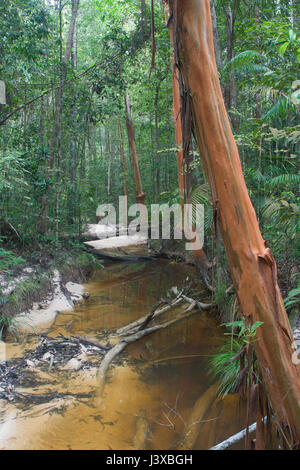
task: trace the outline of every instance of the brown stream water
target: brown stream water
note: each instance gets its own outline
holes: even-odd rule
[[[115,450],[152,449],[176,449],[185,438],[199,423],[190,419],[195,403],[199,400],[197,409],[201,409],[201,426],[194,444],[194,449],[207,449],[243,428],[245,420],[236,395],[227,396],[225,400],[216,399],[216,388],[208,371],[207,362],[224,340],[224,330],[218,326],[219,322],[214,313],[198,311],[188,318],[150,335],[129,346],[113,362],[108,372],[102,397],[95,406],[94,394],[97,390],[96,367],[102,356],[94,356],[91,367],[75,370],[58,369],[50,366],[42,370],[27,370],[20,392],[34,394],[38,399],[15,402],[0,401],[0,449],[111,449]],[[76,306],[73,312],[59,313],[54,324],[46,333],[50,337],[77,335],[85,336],[98,341],[103,341],[103,336],[113,328],[124,325],[150,312],[153,305],[160,298],[166,298],[166,291],[173,286],[181,287],[187,276],[198,279],[192,267],[165,261],[156,261],[134,264],[112,264],[97,272],[84,288],[90,293],[90,299]],[[22,343],[9,343],[8,352],[11,357],[20,357],[38,344],[39,339],[32,334]]]

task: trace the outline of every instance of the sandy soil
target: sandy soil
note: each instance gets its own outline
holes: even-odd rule
[[[53,281],[54,289],[52,299],[47,301],[47,300],[38,304],[34,304],[32,310],[18,314],[15,318],[15,323],[20,333],[39,333],[50,327],[54,322],[57,315],[60,311],[72,310],[74,306],[74,303],[78,303],[81,300],[84,289],[82,285],[70,282],[63,286],[60,274],[56,269],[53,276]]]

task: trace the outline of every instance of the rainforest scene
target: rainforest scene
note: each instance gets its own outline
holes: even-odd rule
[[[106,463],[139,466],[140,452],[173,451],[177,461],[151,460],[151,464],[187,464],[192,451],[256,451],[300,450],[300,246],[299,242],[300,164],[300,4],[292,0],[3,0],[0,4],[0,450],[53,451],[130,451],[128,462],[114,454]]]

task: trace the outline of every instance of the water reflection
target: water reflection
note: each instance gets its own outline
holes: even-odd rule
[[[223,340],[223,332],[213,314],[197,312],[191,317],[174,324],[129,346],[115,362],[108,374],[102,401],[95,407],[92,398],[97,387],[96,376],[96,366],[99,360],[97,355],[87,368],[79,370],[55,370],[50,368],[29,373],[27,383],[20,391],[38,396],[44,393],[44,399],[24,401],[18,404],[2,402],[1,414],[0,447],[12,449],[174,449],[183,444],[187,434],[200,423],[190,423],[195,403],[203,421],[194,443],[196,449],[206,449],[241,429],[243,425],[244,413],[242,409],[239,419],[239,401],[237,396],[229,396],[225,401],[215,400],[216,391],[211,382],[207,369],[207,359]],[[181,286],[187,277],[198,279],[191,267],[162,261],[148,263],[128,264],[113,264],[98,272],[86,286],[86,290],[91,294],[87,301],[76,307],[75,311],[60,314],[48,335],[53,337],[79,334],[98,340],[108,331],[126,324],[149,312],[156,301],[166,295],[166,290],[173,286]],[[22,355],[25,345],[11,344],[11,355]],[[26,347],[33,347],[37,342],[37,338],[32,337]],[[203,403],[198,399],[205,396]]]

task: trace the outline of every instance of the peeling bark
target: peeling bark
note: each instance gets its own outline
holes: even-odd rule
[[[289,429],[293,438],[289,447],[300,445],[300,367],[292,363],[292,333],[277,282],[275,261],[260,232],[256,215],[250,200],[243,175],[237,147],[233,136],[223,100],[215,59],[209,0],[177,0],[174,7],[174,1],[170,4],[175,15],[174,22],[177,26],[177,36],[181,70],[192,99],[194,126],[198,145],[212,193],[215,206],[218,206],[217,220],[224,242],[232,278],[242,314],[252,322],[260,321],[264,323],[257,329],[257,340],[254,346],[269,398],[277,419],[284,430]]]
[[[178,179],[179,193],[186,203],[189,203],[189,194],[188,171],[184,172],[185,161],[185,157],[189,152],[189,148],[191,136],[191,125],[188,131],[187,128],[187,119],[183,119],[184,112],[190,116],[190,110],[181,110],[180,87],[180,76],[178,68],[175,62],[175,54],[173,53],[171,58],[172,70],[172,84],[173,106],[172,112],[174,121],[175,135],[175,140],[177,149],[177,161]],[[208,271],[212,264],[208,260],[205,251],[202,249],[194,249],[193,254],[196,268],[200,274],[204,284],[208,290],[212,290],[209,280]],[[170,42],[173,47],[176,39],[172,25],[172,21],[168,20],[168,10],[166,7],[165,14],[166,22],[169,27]],[[193,225],[193,230],[197,239],[198,236],[194,226]],[[187,132],[190,135],[187,137]],[[183,206],[183,199],[182,201],[182,208]]]

